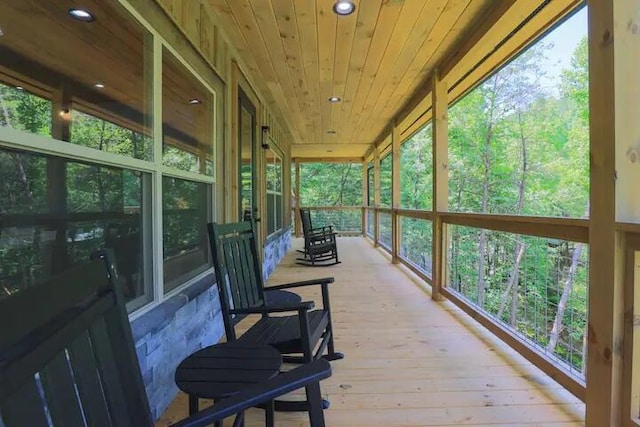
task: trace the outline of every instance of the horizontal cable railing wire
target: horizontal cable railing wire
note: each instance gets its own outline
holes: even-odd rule
[[[399,255],[402,260],[408,263],[430,278],[432,277],[432,221],[415,218],[400,217],[400,251]]]
[[[448,262],[448,289],[457,294],[465,301],[503,326],[511,330],[534,346],[539,352],[563,365],[564,369],[576,377],[584,379],[584,367],[586,343],[588,276],[588,246],[584,243],[552,238],[529,236],[462,226],[453,225],[449,227]]]

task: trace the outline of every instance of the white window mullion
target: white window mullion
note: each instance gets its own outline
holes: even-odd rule
[[[154,293],[154,301],[158,302],[164,300],[163,289],[164,278],[163,275],[163,241],[162,174],[163,124],[162,115],[162,57],[163,45],[159,36],[154,33],[153,42],[153,117],[154,118],[153,127],[154,142],[153,149],[153,159],[157,169],[153,175],[152,211],[153,219],[153,233],[152,237],[153,243]]]

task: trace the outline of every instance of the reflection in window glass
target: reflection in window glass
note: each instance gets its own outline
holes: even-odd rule
[[[138,132],[89,114],[74,110],[72,114],[73,119],[72,123],[70,142],[103,151],[127,156],[148,161],[152,160],[152,139]]]
[[[151,300],[151,269],[142,268],[151,255],[143,243],[149,238],[148,229],[143,222],[143,212],[147,207],[149,196],[143,189],[143,184],[149,189],[150,175],[125,169],[75,162],[63,159],[3,149],[0,153],[0,214],[3,220],[0,229],[0,298],[47,279],[52,275],[63,271],[76,263],[87,260],[93,251],[107,247],[113,249],[120,274],[122,289],[131,310]]]
[[[282,186],[282,161],[280,156],[270,148],[266,154],[266,180],[267,192],[266,196],[267,202],[267,234],[271,234],[276,231],[282,228],[282,211],[283,207]]]
[[[30,0],[0,2],[0,27],[3,33],[0,47],[0,124],[115,153],[146,160],[150,159],[152,130],[151,117],[151,76],[152,36],[115,2],[87,0],[81,5],[96,18],[94,23],[78,22],[68,12],[69,4],[65,2]],[[90,111],[94,119],[90,120],[87,116],[71,113],[78,106],[85,112]],[[59,110],[52,113],[52,99],[59,100],[55,107]],[[53,117],[58,123],[54,126],[50,125]],[[29,95],[28,91],[39,96]]]
[[[167,50],[163,48],[163,71],[162,76],[163,92],[163,164],[185,171],[212,176],[213,172],[213,146],[212,142],[213,120],[213,98],[210,92]]]
[[[432,206],[433,177],[432,170],[432,129],[430,124],[422,128],[403,143],[400,148],[401,154],[400,166],[401,192],[401,208],[431,210]]]
[[[14,129],[36,134],[47,136],[51,136],[51,123],[52,105],[50,101],[29,92],[22,86],[18,85],[14,86],[1,83],[7,78],[0,73],[0,126],[8,127]]]
[[[212,265],[208,254],[207,222],[212,221],[211,202],[212,186],[208,184],[164,176],[162,185],[163,197],[163,249],[164,271],[164,289],[166,293],[206,270]]]
[[[254,197],[253,189],[254,185],[253,152],[255,140],[255,109],[243,92],[240,92],[239,101],[240,104],[239,121],[240,169],[240,206],[241,218],[244,220],[251,220],[255,214]]]

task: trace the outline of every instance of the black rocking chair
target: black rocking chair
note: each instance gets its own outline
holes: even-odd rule
[[[305,256],[296,258],[297,263],[303,265],[320,267],[321,266],[330,266],[340,263],[338,257],[336,237],[337,233],[333,231],[332,226],[314,227],[312,226],[310,210],[306,209],[299,209],[304,238],[304,249],[299,251]]]
[[[285,363],[308,363],[318,359],[336,360],[345,357],[342,353],[336,352],[334,346],[328,285],[335,280],[331,277],[264,287],[259,260],[255,235],[252,221],[226,224],[208,223],[209,238],[221,303],[226,336],[228,341],[237,339],[254,343],[271,345],[281,352]],[[313,310],[315,303],[310,301],[291,304],[268,305],[265,301],[267,293],[274,291],[297,288],[306,286],[321,286],[322,298],[322,308]],[[238,337],[235,330],[236,324],[248,314],[260,314],[261,318]],[[276,402],[276,410],[306,410],[306,406],[301,406],[299,402]],[[285,316],[280,315],[287,312],[293,314]]]
[[[7,427],[82,426],[150,427],[154,425],[140,370],[122,293],[115,281],[115,270],[108,260],[107,252],[101,252],[91,261],[72,268],[46,282],[20,290],[0,301],[0,324],[7,326],[0,329],[0,425]],[[332,374],[328,361],[319,360],[287,372],[217,402],[211,407],[178,422],[173,427],[197,427],[211,424],[255,406],[261,406],[284,394],[303,387],[314,397],[309,405],[311,427],[325,427],[318,382]]]

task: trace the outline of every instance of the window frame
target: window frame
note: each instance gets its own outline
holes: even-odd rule
[[[149,198],[150,202],[147,210],[152,215],[144,220],[149,222],[151,231],[148,246],[152,280],[152,295],[148,302],[141,306],[129,303],[127,307],[132,320],[144,314],[153,308],[204,278],[214,270],[210,267],[165,294],[164,287],[162,238],[163,234],[162,201],[162,177],[169,177],[207,184],[210,190],[208,193],[210,222],[216,220],[221,216],[223,189],[219,187],[223,174],[220,156],[224,133],[224,82],[213,72],[205,77],[200,73],[130,4],[124,0],[118,0],[113,7],[120,7],[140,28],[149,33],[150,41],[144,48],[143,55],[150,55],[153,66],[145,70],[145,81],[152,80],[149,85],[152,89],[149,96],[152,101],[150,111],[152,123],[152,160],[143,160],[99,150],[75,144],[51,137],[42,136],[6,127],[0,127],[0,146],[21,151],[60,157],[66,160],[127,169],[151,175],[148,194],[142,194],[143,199]],[[179,170],[163,164],[162,157],[163,134],[162,129],[162,50],[168,51],[206,90],[210,96],[211,107],[209,113],[211,125],[210,140],[213,171],[211,176]],[[55,94],[54,88],[46,88],[24,76],[24,86],[29,92],[53,102]],[[22,83],[22,76],[15,76],[9,68],[8,73],[3,73],[7,83]],[[85,106],[80,102],[72,100],[72,104]],[[86,109],[81,107],[80,111],[87,113]],[[98,116],[99,119],[108,120],[107,118]]]

